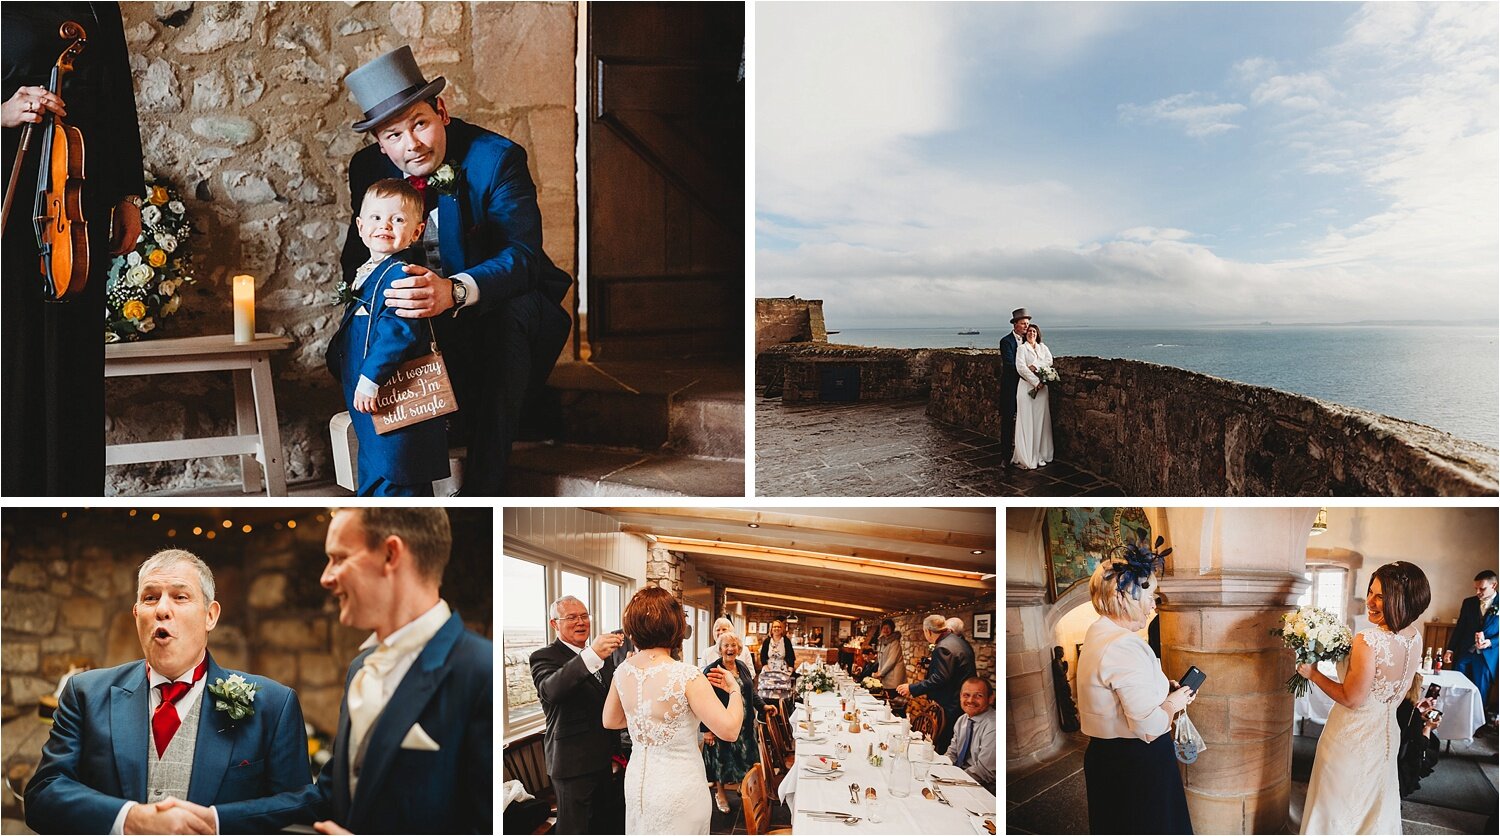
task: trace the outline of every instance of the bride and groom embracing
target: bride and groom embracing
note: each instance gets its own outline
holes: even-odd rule
[[[1034,324],[1027,308],[1018,308],[1012,312],[1011,322],[1013,331],[1000,340],[1001,364],[1001,402],[1002,418],[1001,439],[1005,462],[1029,470],[1044,466],[1053,460],[1054,450],[1051,426],[1048,382],[1057,380],[1052,370],[1053,356],[1042,340],[1040,328]]]

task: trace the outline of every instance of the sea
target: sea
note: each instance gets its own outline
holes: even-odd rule
[[[1044,327],[1043,339],[1055,356],[1092,356],[1146,361],[1300,394],[1418,422],[1493,447],[1500,445],[1500,329],[1493,325],[1271,325],[1263,324],[1170,328],[1133,328],[1070,326]],[[828,337],[833,343],[896,348],[996,348],[1008,327],[955,326],[948,328],[846,329]],[[979,334],[959,335],[959,330],[979,330]]]

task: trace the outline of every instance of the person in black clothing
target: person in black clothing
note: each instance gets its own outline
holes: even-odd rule
[[[112,257],[134,247],[141,228],[139,202],[145,193],[142,154],[130,68],[118,3],[9,3],[0,8],[0,41],[3,45],[2,119],[5,174],[8,178],[26,124],[38,125],[16,184],[11,213],[3,233],[3,325],[0,329],[0,389],[5,403],[1,462],[4,495],[99,496],[104,492],[104,358],[103,321],[106,275]],[[33,215],[45,115],[58,115],[82,133],[85,149],[85,175],[82,202],[89,235],[90,269],[82,294],[61,302],[45,301]],[[46,89],[54,63],[70,42],[58,36],[61,23],[71,20],[83,26],[88,40],[57,96]]]
[[[934,751],[938,754],[945,754],[961,709],[959,694],[964,680],[976,674],[975,657],[972,646],[961,636],[948,630],[945,617],[933,613],[923,621],[924,636],[934,645],[926,677],[922,682],[898,685],[897,692],[902,696],[928,696],[943,707],[944,723],[934,739]]]
[[[1411,688],[1397,708],[1398,727],[1401,731],[1401,741],[1397,761],[1400,795],[1404,798],[1419,788],[1421,779],[1432,773],[1439,759],[1440,743],[1434,733],[1440,719],[1440,712],[1435,719],[1428,714],[1436,710],[1436,693],[1422,697],[1422,675],[1416,674]]]

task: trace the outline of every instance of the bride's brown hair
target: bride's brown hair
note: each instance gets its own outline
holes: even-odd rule
[[[1430,585],[1424,573],[1417,565],[1404,561],[1398,561],[1380,566],[1372,575],[1367,591],[1376,578],[1381,581],[1383,602],[1382,608],[1386,628],[1392,632],[1399,632],[1418,619],[1431,603]]]
[[[678,649],[686,636],[686,622],[681,606],[669,592],[658,587],[647,587],[636,592],[623,613],[622,627],[638,649],[661,648]]]

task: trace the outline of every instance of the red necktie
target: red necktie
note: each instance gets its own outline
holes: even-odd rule
[[[165,683],[159,686],[162,692],[162,700],[155,712],[151,722],[156,750],[160,759],[181,724],[181,719],[174,704],[207,674],[207,658],[195,669],[191,683],[176,681]]]

